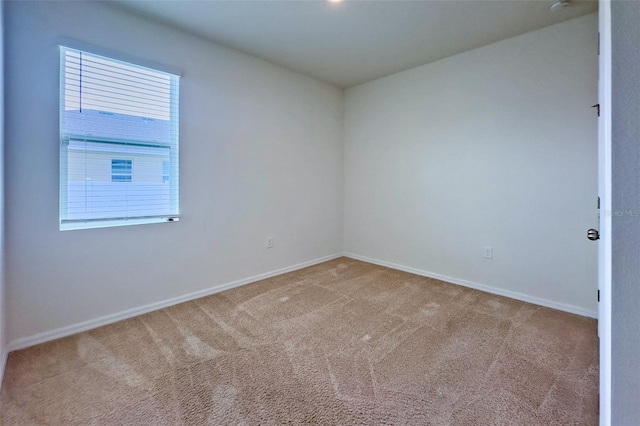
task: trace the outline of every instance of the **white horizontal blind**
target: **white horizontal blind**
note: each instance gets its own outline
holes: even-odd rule
[[[179,213],[179,77],[174,75],[61,46],[60,99],[60,131],[61,135],[60,168],[60,228],[65,229],[110,226],[176,219]]]

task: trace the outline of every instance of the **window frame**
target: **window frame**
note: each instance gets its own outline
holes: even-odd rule
[[[110,157],[111,165],[111,182],[122,183],[132,183],[134,174],[134,158],[118,158]],[[115,171],[114,173],[114,162],[123,162],[123,164],[127,164],[129,166],[127,172],[123,172]],[[114,181],[114,176],[129,178],[127,179],[115,179]]]
[[[158,223],[175,222],[179,221],[179,208],[180,204],[179,189],[179,158],[180,136],[179,132],[180,122],[179,106],[180,102],[180,81],[181,73],[166,71],[166,67],[147,66],[140,61],[128,59],[122,60],[118,54],[100,52],[99,49],[89,49],[82,47],[75,47],[66,43],[60,45],[59,105],[60,121],[59,125],[60,143],[60,155],[59,168],[60,172],[59,199],[59,227],[60,231]],[[66,62],[65,52],[70,50],[80,52],[103,59],[168,75],[170,84],[169,105],[169,131],[172,136],[170,143],[157,143],[130,139],[111,139],[107,137],[95,136],[88,137],[67,132],[63,128],[63,116],[65,112]],[[69,146],[72,141],[91,143],[111,144],[115,145],[122,144],[155,148],[168,149],[169,153],[169,181],[164,180],[165,175],[163,166],[161,184],[169,185],[169,208],[172,214],[163,214],[144,216],[112,217],[102,218],[64,219],[63,209],[68,209],[68,186]],[[113,181],[113,169],[110,170],[111,182],[118,184],[123,183],[131,183],[135,181],[135,162],[133,158],[127,158],[127,152],[115,153],[110,160],[131,160],[130,181]],[[168,184],[171,180],[175,181],[174,185]]]

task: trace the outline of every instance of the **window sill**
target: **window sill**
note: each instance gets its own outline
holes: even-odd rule
[[[76,230],[83,229],[90,229],[125,226],[150,224],[159,223],[170,223],[179,221],[179,217],[172,216],[172,217],[137,218],[123,219],[80,222],[72,222],[60,223],[60,231]]]

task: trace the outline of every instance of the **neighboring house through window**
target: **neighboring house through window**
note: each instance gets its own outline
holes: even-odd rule
[[[111,182],[132,182],[132,164],[133,160],[115,159],[111,159]]]
[[[170,176],[170,170],[171,170],[170,166],[170,162],[166,161],[164,162],[163,163],[163,172],[162,181],[165,183],[169,182]]]
[[[60,164],[60,230],[124,225],[176,220],[179,213],[179,165],[178,108],[179,76],[65,47],[61,47],[60,135],[61,139]]]

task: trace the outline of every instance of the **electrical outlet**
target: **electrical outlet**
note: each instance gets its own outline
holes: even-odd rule
[[[483,257],[487,259],[492,259],[493,257],[493,250],[491,246],[485,246],[484,249],[484,253]]]
[[[274,244],[273,243],[273,237],[267,237],[266,242],[266,247],[269,248],[273,248]]]

